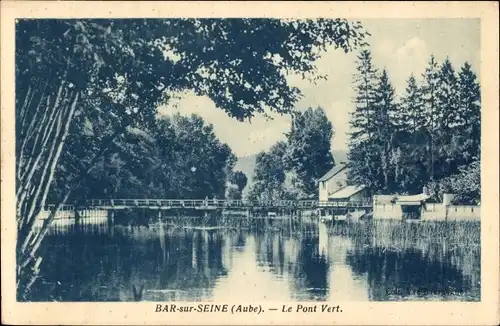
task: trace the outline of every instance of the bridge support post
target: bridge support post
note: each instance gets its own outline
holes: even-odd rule
[[[75,206],[74,210],[75,224],[75,228],[79,228],[80,226],[80,224],[81,220],[80,222],[81,217],[78,210],[76,206]]]
[[[111,228],[114,224],[114,218],[115,212],[114,210],[110,210],[109,209],[107,218],[108,228]]]

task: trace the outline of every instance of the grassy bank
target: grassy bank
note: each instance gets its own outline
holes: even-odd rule
[[[433,244],[442,244],[454,248],[478,248],[480,244],[480,221],[432,221],[417,223],[407,223],[395,220],[381,221],[376,220],[367,222],[341,223],[328,225],[328,233],[335,235],[348,237],[357,243],[373,246],[390,247],[394,249],[417,248],[423,248]],[[269,218],[253,218],[230,216],[219,216],[214,215],[205,217],[186,216],[168,217],[156,221],[172,227],[185,228],[213,228],[246,229],[262,229],[299,231],[317,223],[315,219],[307,218],[295,218],[291,219],[287,217]]]
[[[332,234],[348,236],[358,241],[377,246],[379,245],[390,246],[402,249],[410,247],[416,247],[425,246],[434,243],[445,243],[451,246],[464,247],[476,247],[480,245],[480,222],[476,221],[432,221],[416,223],[407,223],[399,221],[371,221],[363,223],[337,224],[331,226],[328,232]]]

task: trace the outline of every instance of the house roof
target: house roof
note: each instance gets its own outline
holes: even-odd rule
[[[326,181],[330,179],[346,168],[347,166],[347,165],[342,163],[335,166],[324,175],[320,178],[318,180],[319,182],[324,181]]]
[[[330,199],[343,199],[348,198],[356,194],[366,188],[365,187],[364,185],[358,186],[353,185],[349,185],[332,194],[327,197]]]

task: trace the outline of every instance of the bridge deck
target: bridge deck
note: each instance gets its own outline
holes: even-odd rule
[[[117,210],[131,208],[146,208],[160,210],[183,209],[209,210],[228,209],[271,209],[275,208],[282,209],[306,209],[329,208],[372,208],[372,202],[352,201],[342,201],[328,202],[309,200],[287,200],[265,201],[260,201],[213,199],[204,200],[182,199],[92,199],[84,202],[80,207],[110,210]],[[65,205],[61,210],[74,210],[74,205]],[[49,208],[54,206],[49,204]]]

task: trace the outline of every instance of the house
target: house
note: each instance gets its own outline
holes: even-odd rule
[[[342,161],[341,163],[335,166],[323,176],[318,180],[319,194],[319,201],[328,201],[328,197],[336,192],[341,189],[347,186],[347,171],[348,173],[347,165]]]

